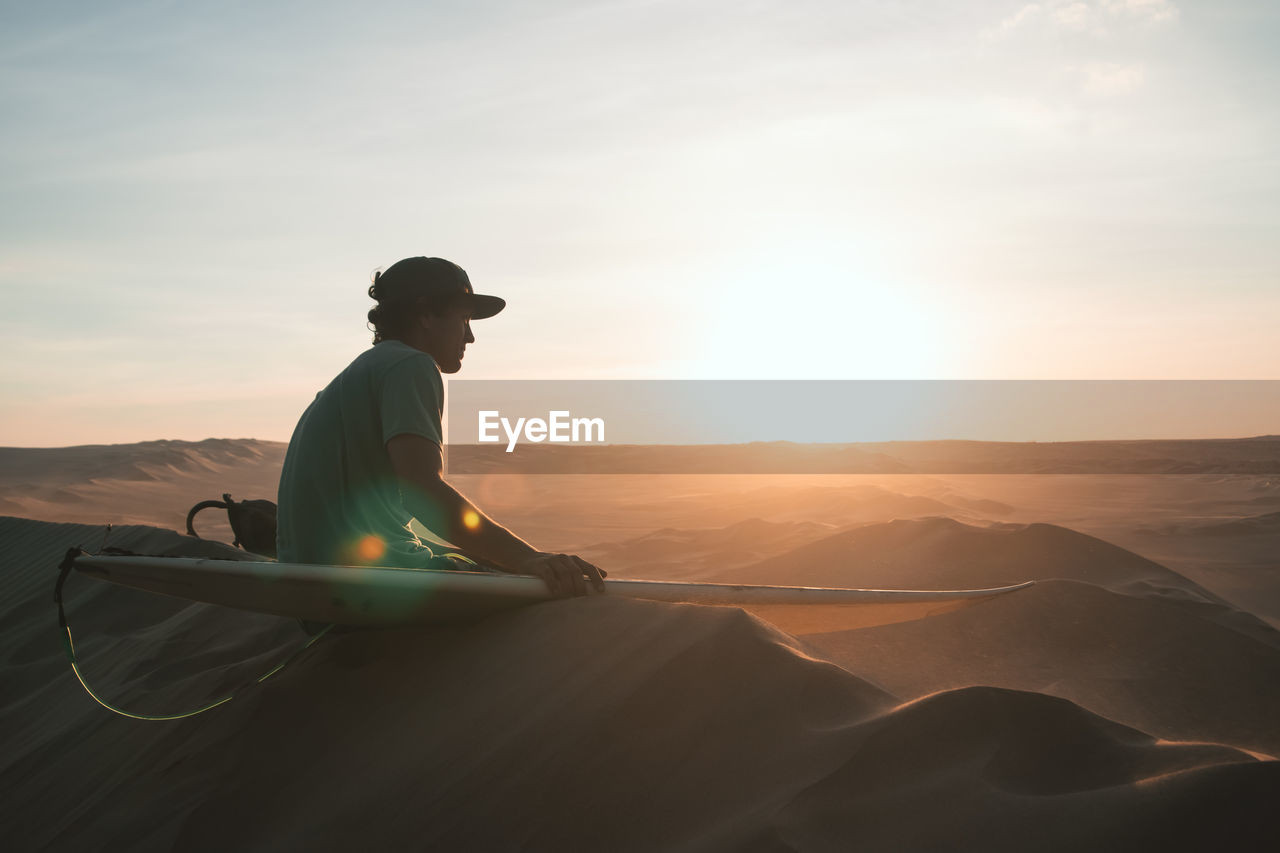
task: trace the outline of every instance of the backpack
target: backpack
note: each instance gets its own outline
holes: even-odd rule
[[[205,500],[193,506],[187,515],[186,528],[188,535],[200,538],[193,526],[193,518],[201,510],[214,507],[226,509],[234,536],[233,545],[250,552],[274,558],[276,554],[277,506],[271,501],[258,499],[235,502],[228,493],[224,493],[222,500]]]

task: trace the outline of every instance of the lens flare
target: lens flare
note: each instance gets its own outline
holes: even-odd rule
[[[473,510],[466,510],[463,515],[462,520],[465,527],[469,530],[477,530],[480,526],[480,517],[478,513]]]
[[[386,550],[386,544],[380,537],[370,534],[359,540],[356,547],[356,552],[361,561],[368,563],[376,562],[382,558]]]

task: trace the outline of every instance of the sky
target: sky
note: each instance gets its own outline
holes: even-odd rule
[[[11,2],[0,11],[0,445],[43,446],[219,436],[286,440],[311,397],[371,342],[364,320],[371,273],[409,255],[444,256],[466,267],[477,290],[506,297],[507,311],[477,324],[462,379],[1280,379],[1280,55],[1280,6],[1262,2],[1167,0],[932,2],[685,0],[678,2]]]

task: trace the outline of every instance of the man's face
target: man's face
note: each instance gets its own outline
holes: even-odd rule
[[[454,307],[439,315],[425,314],[422,321],[427,335],[427,352],[433,357],[442,373],[451,374],[459,372],[466,345],[475,341],[469,325],[471,314],[470,309],[465,307]]]

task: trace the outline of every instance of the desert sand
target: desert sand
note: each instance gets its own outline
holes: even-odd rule
[[[583,553],[619,577],[891,588],[954,588],[1037,580],[1030,589],[928,619],[864,629],[830,623],[796,636],[741,610],[591,598],[553,602],[454,628],[359,631],[328,635],[279,673],[211,712],[176,722],[143,722],[113,715],[87,697],[67,664],[51,598],[56,564],[70,546],[244,558],[215,510],[198,517],[203,540],[180,535],[187,509],[199,499],[273,497],[284,445],[248,439],[0,451],[0,631],[5,639],[0,707],[6,844],[17,850],[389,849],[472,850],[1268,850],[1276,838],[1271,810],[1280,799],[1280,477],[1263,474],[1099,475],[470,475],[453,480],[485,509],[539,547]],[[251,682],[307,641],[293,621],[162,597],[71,576],[66,603],[84,676],[108,700],[144,715],[185,711]]]

